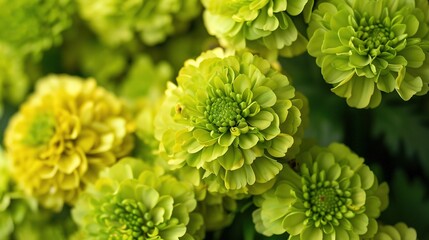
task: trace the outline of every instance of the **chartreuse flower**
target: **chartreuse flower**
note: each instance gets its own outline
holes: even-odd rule
[[[106,43],[117,46],[124,43],[129,43],[133,41],[135,37],[139,38],[142,42],[148,45],[154,45],[163,42],[169,36],[184,30],[188,27],[189,23],[201,13],[201,6],[198,0],[161,0],[155,1],[133,0],[78,0],[78,6],[81,17],[87,21],[91,27],[101,38]]]
[[[201,0],[205,8],[204,15],[204,22],[209,33],[216,36],[224,47],[240,50],[245,48],[249,48],[261,53],[271,52],[275,55],[292,56],[300,54],[306,50],[307,40],[295,25],[292,17],[300,15],[304,15],[305,21],[309,20],[314,0],[217,0]]]
[[[381,100],[381,92],[389,93],[396,91],[403,100],[408,101],[412,96],[426,94],[429,88],[429,73],[427,69],[429,62],[429,12],[428,1],[422,0],[411,1],[401,0],[396,1],[382,0],[373,0],[369,1],[359,0],[327,0],[320,3],[313,13],[308,29],[308,34],[310,38],[308,49],[309,54],[317,58],[316,62],[321,68],[322,74],[326,82],[333,85],[332,91],[339,96],[347,99],[348,105],[356,108],[377,107]]]
[[[259,208],[253,212],[253,218],[257,231],[265,235],[282,234],[286,232],[290,235],[290,240],[303,239],[321,240],[326,239],[357,239],[361,237],[371,237],[377,232],[377,223],[375,219],[379,216],[381,210],[386,207],[387,187],[385,183],[378,185],[377,179],[371,170],[363,163],[363,159],[359,157],[342,144],[332,144],[326,148],[316,146],[302,153],[296,157],[297,168],[293,169],[288,164],[279,175],[278,179],[273,188],[259,196],[255,197],[255,203]]]
[[[276,158],[292,157],[297,151],[287,152],[300,144],[301,133],[302,111],[304,107],[304,100],[296,95],[294,87],[290,83],[287,77],[272,68],[269,62],[248,52],[240,53],[234,56],[227,56],[220,48],[204,53],[195,60],[187,61],[177,77],[177,85],[170,83],[163,103],[155,120],[155,137],[161,141],[161,146],[169,157],[169,163],[175,167],[187,166],[204,170],[202,177],[209,186],[209,191],[236,194],[247,194],[254,187],[274,179],[283,167]]]
[[[39,81],[35,91],[21,107],[19,111],[11,119],[5,133],[5,144],[12,166],[12,174],[14,179],[27,194],[34,197],[45,207],[59,211],[65,203],[73,205],[85,185],[95,180],[100,170],[115,163],[119,157],[127,155],[133,147],[133,140],[131,134],[133,126],[123,105],[114,95],[97,86],[93,79],[86,80],[66,75],[51,75]]]
[[[401,222],[391,226],[393,225],[385,225],[379,224],[379,227],[377,232],[374,237],[370,238],[362,238],[362,240],[416,240],[417,238],[417,234],[415,229],[407,226],[405,223]]]
[[[93,185],[89,185],[72,211],[72,216],[87,236],[87,239],[163,239],[167,240],[180,239],[201,239],[192,235],[203,226],[202,216],[194,212],[197,203],[194,194],[192,185],[185,182],[181,182],[158,166],[150,166],[141,160],[130,158],[125,158],[111,167],[101,172],[100,177]]]
[[[62,41],[62,32],[70,26],[72,22],[71,16],[74,11],[74,2],[70,0],[47,0],[43,1],[25,0],[18,0],[12,1],[4,0],[0,0],[0,42],[3,42],[11,46],[21,54],[37,54],[58,44]]]

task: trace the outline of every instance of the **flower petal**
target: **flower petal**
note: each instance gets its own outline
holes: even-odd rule
[[[259,113],[254,116],[248,118],[247,121],[251,126],[255,127],[260,130],[267,129],[265,128],[269,127],[274,118],[273,114],[268,111],[260,111]]]
[[[258,143],[259,139],[255,134],[247,133],[249,134],[243,134],[239,136],[239,146],[243,149],[249,149],[253,147]]]
[[[291,234],[292,235],[297,235],[301,233],[304,229],[304,220],[308,219],[307,218],[304,212],[299,212],[292,212],[286,215],[284,219],[283,220],[283,228],[287,230],[287,232]]]
[[[304,229],[301,236],[302,236],[302,239],[307,239],[322,240],[323,238],[323,233],[321,229],[319,228],[312,227],[308,227]]]
[[[253,90],[253,100],[257,102],[263,108],[271,107],[272,106],[276,103],[277,99],[277,97],[271,88],[264,86],[260,86],[254,89]]]

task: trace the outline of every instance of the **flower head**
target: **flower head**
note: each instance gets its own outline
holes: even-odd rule
[[[156,1],[126,0],[112,0],[108,1],[102,0],[79,0],[78,5],[80,13],[83,19],[87,20],[92,28],[101,38],[106,43],[117,46],[124,43],[128,43],[133,42],[134,36],[138,35],[144,44],[151,45],[161,43],[169,36],[186,29],[190,21],[196,17],[201,12],[201,7],[198,0],[160,0]]]
[[[171,83],[166,92],[166,97],[155,121],[156,135],[169,157],[169,163],[178,167],[185,165],[204,170],[203,180],[210,185],[209,190],[213,192],[234,192],[248,193],[250,186],[267,183],[275,177],[283,166],[274,158],[287,157],[293,157],[294,151],[288,152],[289,149],[295,148],[301,137],[302,110],[304,106],[304,100],[295,94],[295,90],[286,77],[271,67],[269,62],[248,52],[241,53],[235,56],[226,56],[221,49],[205,52],[195,60],[188,61],[179,73],[177,78],[178,86]]]
[[[317,64],[321,67],[323,76],[326,82],[333,85],[332,91],[339,96],[346,98],[348,105],[358,108],[373,107],[378,106],[381,100],[381,92],[388,92],[396,91],[403,100],[408,100],[414,95],[423,95],[428,91],[429,74],[425,67],[429,64],[429,9],[428,2],[424,0],[409,1],[403,0],[396,1],[380,0],[369,1],[357,0],[340,1],[336,0],[328,0],[320,3],[312,15],[308,30],[309,37],[308,52],[317,59]]]
[[[205,7],[204,16],[204,22],[209,33],[216,36],[224,47],[228,47],[240,50],[245,48],[249,48],[260,52],[272,52],[289,57],[300,54],[305,51],[307,42],[306,38],[299,32],[291,17],[303,14],[305,19],[309,19],[314,0],[236,0],[232,1],[228,0],[203,0],[202,2]]]
[[[192,186],[184,182],[180,182],[172,176],[164,172],[162,168],[149,166],[141,160],[130,158],[125,158],[110,168],[102,172],[95,184],[88,187],[72,211],[73,217],[82,228],[89,239],[162,239],[169,240],[178,239],[185,236],[189,239],[198,239],[193,235],[202,225],[202,219],[200,215],[193,212],[196,207],[196,202]]]
[[[129,153],[133,147],[133,143],[131,135],[132,125],[122,104],[116,97],[96,85],[95,81],[91,79],[86,81],[80,78],[63,75],[53,75],[41,80],[37,86],[36,91],[21,107],[19,111],[11,119],[5,133],[5,144],[12,166],[12,174],[17,183],[28,194],[36,198],[43,206],[56,210],[60,210],[64,203],[73,204],[86,184],[95,181],[100,170],[115,163],[117,159]]]
[[[0,3],[0,28],[0,41],[12,46],[18,52],[22,54],[37,54],[58,44],[62,41],[61,33],[71,25],[71,15],[74,11],[73,1],[67,0],[48,0],[44,1],[22,0],[11,1],[3,0]]]
[[[379,224],[379,227],[377,233],[371,238],[361,238],[364,240],[416,240],[417,238],[417,234],[415,229],[407,226],[405,223],[400,222],[392,226],[393,225],[385,225]]]
[[[379,215],[386,198],[379,195],[387,194],[385,183],[379,186],[375,176],[369,168],[363,163],[363,159],[351,152],[346,146],[339,144],[332,144],[327,148],[313,147],[297,156],[296,161],[298,167],[296,171],[287,165],[279,175],[278,179],[273,188],[261,195],[256,197],[255,203],[259,208],[253,212],[253,216],[257,231],[269,236],[275,234],[289,233],[291,240],[300,239],[312,239],[316,240],[327,239],[356,239],[360,236],[372,237],[378,228],[375,220]]]

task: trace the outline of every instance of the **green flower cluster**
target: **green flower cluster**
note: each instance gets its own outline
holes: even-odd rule
[[[362,158],[341,143],[333,143],[327,147],[318,146],[308,139],[314,133],[331,133],[331,126],[325,127],[325,107],[315,113],[322,121],[304,137],[304,130],[308,122],[309,110],[307,99],[281,70],[289,71],[289,60],[278,57],[294,57],[307,51],[311,55],[293,59],[295,67],[314,57],[325,81],[332,85],[332,91],[354,108],[375,108],[381,103],[382,94],[396,91],[404,101],[429,92],[429,3],[425,0],[111,0],[0,0],[0,113],[3,144],[0,148],[0,240],[77,239],[200,240],[206,237],[216,239],[248,239],[276,235],[288,240],[416,240],[416,230],[403,223],[385,225],[379,217],[389,204],[387,183],[381,183]],[[321,78],[319,74],[305,73],[304,65],[289,74],[297,77],[297,86],[317,98],[318,86],[306,86],[306,78]],[[337,134],[319,140],[326,142],[343,137],[340,129]],[[35,82],[30,81],[52,72],[80,75],[50,75]],[[27,93],[32,87],[36,91],[16,109]],[[236,234],[226,233],[231,229],[245,232]],[[417,117],[405,123],[421,123]]]
[[[200,4],[198,0],[163,0],[155,1],[133,0],[112,0],[108,1],[102,0],[78,0],[79,10],[82,18],[86,20],[103,41],[110,45],[116,46],[134,41],[136,34],[143,43],[151,46],[163,42],[168,36],[184,30],[188,27],[189,22],[199,15],[201,8]]]
[[[308,46],[308,52],[316,58],[317,64],[321,67],[323,76],[326,82],[333,85],[332,91],[339,96],[347,99],[347,105],[358,108],[375,107],[379,105],[381,100],[381,92],[389,93],[396,91],[405,102],[415,95],[421,95],[426,94],[429,88],[429,73],[427,69],[429,62],[429,6],[426,0],[407,1],[403,0],[394,1],[384,0],[369,1],[355,0],[327,0],[319,3],[317,8],[313,13],[308,29],[310,40]]]
[[[61,33],[71,25],[72,21],[71,16],[74,11],[74,2],[70,0],[47,0],[43,1],[25,0],[16,0],[12,1],[4,0],[0,0],[0,41],[12,46],[20,54],[38,54],[47,49],[59,44],[62,40]]]
[[[272,53],[290,57],[300,54],[305,51],[307,43],[306,39],[296,26],[291,17],[293,16],[304,15],[305,20],[309,20],[314,1],[315,0],[211,0],[201,0],[205,8],[204,15],[204,21],[208,32],[212,35],[216,36],[224,47],[240,50],[246,48],[267,54]]]
[[[194,211],[197,205],[192,185],[181,182],[171,175],[165,173],[160,166],[150,166],[141,160],[130,158],[124,158],[112,167],[102,172],[98,180],[87,188],[72,211],[73,218],[80,226],[87,239],[163,239],[167,240],[188,239],[202,239],[200,233],[203,228],[203,221],[202,216]]]
[[[317,240],[328,239],[357,239],[361,237],[372,237],[376,233],[378,225],[376,219],[387,206],[388,202],[388,188],[386,183],[379,185],[377,179],[371,170],[363,163],[363,159],[354,154],[344,145],[335,143],[326,148],[316,146],[298,155],[295,160],[297,165],[294,169],[287,164],[279,175],[278,180],[271,189],[259,196],[255,197],[255,203],[259,208],[253,212],[253,218],[257,231],[265,235],[280,234],[287,232],[290,240],[307,239]]]
[[[71,16],[74,11],[73,2],[69,0],[48,0],[44,1],[24,0],[9,1],[5,0],[0,0],[0,116],[2,116],[3,108],[3,102],[7,102],[13,105],[20,103],[30,87],[28,66],[27,62],[30,62],[28,57],[35,57],[37,61],[44,51],[58,45],[62,42],[62,34],[72,23]]]
[[[288,78],[272,68],[269,62],[248,52],[239,53],[233,56],[227,56],[220,48],[204,53],[195,60],[187,61],[177,77],[178,85],[170,83],[163,103],[155,120],[155,137],[161,141],[161,146],[169,157],[169,163],[177,167],[186,165],[198,169],[203,169],[203,181],[209,185],[209,191],[214,192],[237,194],[242,193],[246,194],[262,185],[269,184],[283,167],[276,158],[291,158],[297,152],[302,134],[302,116],[305,100],[301,95],[297,95],[294,88],[289,82]]]

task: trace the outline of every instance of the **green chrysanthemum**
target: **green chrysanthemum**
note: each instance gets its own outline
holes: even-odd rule
[[[127,111],[120,100],[104,89],[97,86],[95,80],[91,79],[86,81],[82,79],[65,75],[51,75],[39,81],[35,91],[11,119],[5,133],[5,146],[12,165],[12,172],[14,179],[27,194],[36,198],[45,207],[59,211],[65,203],[73,205],[79,194],[86,184],[94,181],[97,177],[100,170],[114,164],[119,158],[127,155],[133,149],[133,139],[131,133],[133,129],[133,124]]]
[[[377,232],[374,237],[370,238],[362,238],[362,240],[415,240],[417,239],[417,235],[416,230],[410,227],[408,227],[405,223],[399,222],[401,223],[398,223],[393,226],[389,225],[385,225],[379,224],[379,227]]]
[[[164,173],[163,169],[158,167],[150,167],[140,160],[129,158],[125,158],[110,168],[102,172],[95,184],[88,187],[72,211],[73,218],[82,228],[88,239],[161,239],[169,240],[178,239],[198,239],[194,234],[204,225],[201,215],[195,213],[196,203],[192,186],[184,182],[180,182],[172,176]]]
[[[339,96],[346,98],[348,105],[358,108],[373,107],[378,106],[381,100],[381,92],[388,92],[396,91],[403,100],[408,100],[414,95],[423,95],[428,91],[429,75],[427,68],[429,61],[429,9],[427,0],[405,1],[373,0],[369,1],[357,0],[327,0],[320,3],[312,15],[308,30],[309,37],[308,52],[317,59],[317,64],[321,67],[323,76],[326,82],[333,85],[332,91]]]
[[[269,62],[259,57],[246,52],[233,56],[225,56],[221,48],[205,53],[195,60],[189,60],[181,70],[177,78],[178,86],[171,83],[166,92],[166,97],[156,119],[156,136],[169,156],[171,164],[178,167],[185,165],[204,170],[204,180],[211,185],[208,190],[215,192],[225,192],[248,193],[250,187],[270,182],[278,173],[283,166],[274,158],[287,157],[293,157],[300,142],[301,135],[302,119],[301,113],[305,102],[302,98],[295,95],[295,90],[286,77],[272,68]]]
[[[296,171],[287,165],[280,174],[274,187],[265,193],[255,198],[255,203],[259,208],[253,212],[253,216],[257,231],[265,235],[289,233],[291,240],[304,239],[320,240],[325,239],[339,239],[343,240],[356,239],[360,237],[371,237],[377,232],[377,223],[375,219],[379,216],[381,210],[388,204],[385,202],[387,193],[387,184],[378,185],[377,179],[370,169],[363,163],[363,159],[351,152],[346,146],[339,144],[332,144],[327,148],[313,147],[297,156],[296,161],[298,165]]]
[[[307,43],[306,39],[298,30],[291,17],[303,14],[306,21],[308,20],[315,0],[222,0],[203,0],[202,2],[205,7],[204,20],[207,29],[210,34],[217,36],[223,46],[240,50],[246,47],[263,53],[267,52],[271,52],[289,57],[300,54],[305,51]]]
[[[168,36],[186,29],[190,21],[196,17],[201,12],[201,7],[198,0],[163,0],[155,1],[133,0],[111,0],[107,1],[103,0],[78,0],[79,8],[82,18],[88,21],[93,30],[100,36],[102,40],[111,45],[119,45],[123,43],[128,43],[133,41],[136,34],[146,45],[154,45],[163,42]]]
[[[74,10],[74,6],[73,1],[67,0],[47,0],[43,1],[25,0],[18,0],[12,1],[4,0],[0,0],[0,41],[8,44],[16,49],[22,54],[37,54],[44,50],[48,49],[62,41],[61,33],[71,25],[71,15]]]

